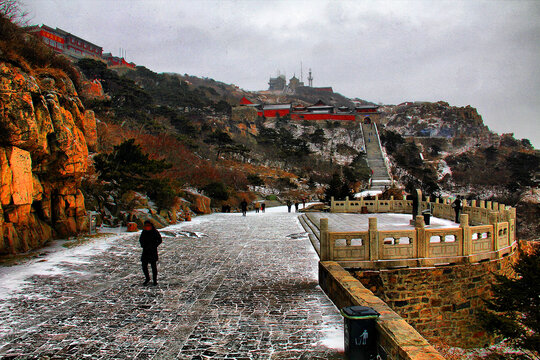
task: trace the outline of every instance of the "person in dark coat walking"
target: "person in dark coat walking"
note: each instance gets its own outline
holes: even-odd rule
[[[298,212],[299,208],[299,203],[296,201],[294,204],[295,208],[295,212]]]
[[[143,272],[145,276],[145,280],[144,285],[148,285],[150,278],[148,268],[148,264],[150,264],[152,269],[153,281],[153,286],[157,285],[157,268],[158,254],[157,250],[158,246],[162,243],[162,239],[160,234],[151,221],[147,220],[144,224],[142,232],[140,236],[140,244],[143,250],[142,252],[141,259]]]
[[[244,198],[243,200],[240,204],[242,212],[242,215],[245,216],[246,216],[248,204],[246,200]]]
[[[289,214],[291,212],[292,202],[289,200],[288,199],[286,204],[288,209]]]
[[[456,199],[452,204],[453,209],[454,207],[455,215],[455,223],[459,223],[459,216],[462,209],[462,206],[461,197],[459,194]]]
[[[266,205],[264,201],[261,205],[261,209],[264,214],[265,212]]]

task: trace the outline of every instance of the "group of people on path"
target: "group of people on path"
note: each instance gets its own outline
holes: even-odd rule
[[[287,204],[288,212],[290,213],[292,208],[293,202],[292,204],[291,200],[287,200],[286,206]],[[299,210],[299,202],[297,201],[294,202],[295,212],[298,212]],[[306,200],[304,199],[302,199],[303,208],[305,208]]]
[[[264,202],[255,202],[253,208],[254,206],[255,213],[259,213],[260,212],[264,213],[266,208],[266,203]],[[243,216],[247,216],[248,206],[248,202],[244,198],[240,204],[240,208]],[[289,199],[286,203],[288,210],[289,214],[290,213],[293,205],[292,201]],[[298,212],[300,203],[297,200],[294,204],[295,210],[295,212]],[[302,199],[303,208],[305,208],[306,204],[306,199]]]
[[[266,208],[266,204],[264,202],[260,203],[261,202],[255,202],[254,206],[256,214],[257,212],[258,214],[261,210],[264,214]],[[248,209],[248,204],[246,200],[244,198],[240,204],[240,206],[242,213],[243,216],[246,216]]]

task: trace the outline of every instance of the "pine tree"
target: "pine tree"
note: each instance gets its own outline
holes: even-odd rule
[[[486,329],[502,336],[515,346],[538,353],[540,349],[540,247],[536,247],[533,251],[528,254],[522,252],[518,263],[513,266],[516,276],[511,278],[495,274],[496,282],[492,287],[494,295],[487,303],[488,310],[482,313],[482,321]]]

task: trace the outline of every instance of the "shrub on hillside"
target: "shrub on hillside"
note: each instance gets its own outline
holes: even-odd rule
[[[164,160],[156,160],[150,159],[148,154],[144,153],[140,145],[135,144],[135,139],[129,139],[118,145],[116,145],[111,153],[101,153],[94,157],[94,166],[99,175],[99,179],[109,182],[112,189],[118,188],[121,194],[133,190],[148,194],[161,207],[169,207],[174,197],[172,187],[170,181],[165,179],[156,179],[155,176],[161,173],[165,170],[171,168],[171,164],[166,163]]]
[[[229,193],[227,189],[227,188],[223,182],[213,182],[201,188],[205,194],[213,200],[225,201],[229,199]]]
[[[352,192],[349,186],[347,181],[341,176],[337,173],[334,173],[331,180],[327,186],[325,193],[325,201],[330,203],[332,196],[336,200],[345,200],[346,196],[352,199]]]

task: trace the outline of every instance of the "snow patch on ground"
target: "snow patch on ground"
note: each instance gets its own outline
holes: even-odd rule
[[[318,344],[322,345],[328,348],[333,349],[344,351],[344,334],[343,329],[333,326],[329,326],[326,328],[322,329],[323,338],[319,342]]]
[[[23,264],[6,267],[0,267],[0,300],[5,300],[24,290],[29,283],[29,279],[34,276],[43,275],[66,275],[81,274],[67,270],[61,265],[70,264],[83,264],[88,263],[87,258],[106,250],[117,240],[133,234],[124,234],[111,236],[105,239],[101,238],[95,239],[85,244],[71,248],[66,248],[62,247],[63,240],[54,241],[52,245],[42,249],[47,255],[43,257],[39,257],[28,261]]]
[[[358,193],[354,194],[354,198],[363,198],[369,196],[375,196],[379,194],[382,194],[383,191],[381,190],[365,190]]]
[[[438,164],[437,169],[438,180],[440,180],[444,178],[444,176],[449,175],[451,176],[452,174],[451,168],[448,165],[445,160],[440,160]]]

